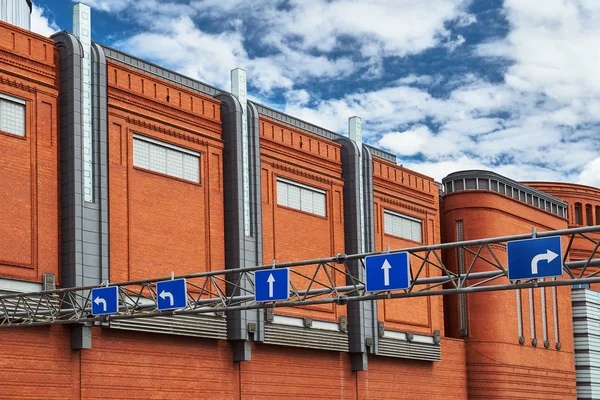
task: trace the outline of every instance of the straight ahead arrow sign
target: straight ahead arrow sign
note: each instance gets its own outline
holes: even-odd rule
[[[385,260],[382,267],[381,268],[384,272],[384,286],[386,286],[386,287],[390,285],[390,278],[389,271],[392,267],[386,258]]]
[[[269,298],[272,298],[273,296],[273,285],[275,281],[275,280],[272,273],[271,273],[268,278],[267,281],[269,285]]]

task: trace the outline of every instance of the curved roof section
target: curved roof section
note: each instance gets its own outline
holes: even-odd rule
[[[542,186],[546,186],[555,188],[560,189],[560,188],[573,189],[578,190],[576,189],[581,189],[592,192],[597,192],[600,196],[600,188],[593,186],[581,184],[564,182],[537,181],[526,181],[522,183],[527,185]]]
[[[472,190],[486,190],[496,192],[562,217],[567,218],[568,203],[558,198],[524,184],[490,171],[480,170],[468,170],[451,173],[442,180],[445,195],[454,192]]]

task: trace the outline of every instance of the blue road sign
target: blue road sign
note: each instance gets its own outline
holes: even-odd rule
[[[406,289],[410,287],[410,269],[409,254],[406,252],[398,253],[369,256],[365,258],[366,268],[366,292],[382,291]]]
[[[105,315],[117,313],[119,304],[118,299],[118,286],[110,286],[108,287],[98,288],[92,289],[91,293],[92,305],[92,315]]]
[[[185,278],[179,279],[157,282],[156,286],[157,296],[157,306],[158,310],[168,310],[182,308],[187,305],[187,290]]]
[[[561,238],[557,235],[556,237],[538,238],[514,241],[507,242],[507,252],[508,278],[511,280],[518,280],[562,276],[562,261]]]
[[[255,271],[255,302],[265,302],[283,300],[288,300],[289,296],[289,287],[290,283],[289,276],[289,269],[285,268],[280,269],[273,269],[269,270]]]

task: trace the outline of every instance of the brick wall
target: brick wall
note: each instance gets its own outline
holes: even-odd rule
[[[113,62],[108,65],[109,129],[110,233],[111,281],[121,281],[169,275],[172,270],[178,275],[224,268],[222,160],[222,145],[220,118],[220,103],[214,99],[163,81]],[[200,183],[189,182],[133,166],[133,133],[192,150],[200,154]]]
[[[0,92],[25,101],[25,137],[17,136],[0,130],[0,276],[39,281],[43,272],[58,274],[59,249],[58,210],[58,123],[57,118],[58,80],[57,55],[53,41],[17,27],[0,22]]]
[[[469,331],[466,343],[469,397],[495,399],[505,397],[510,393],[518,398],[557,399],[575,398],[575,374],[570,291],[568,287],[558,288],[558,316],[561,350],[556,350],[554,339],[553,310],[551,290],[546,288],[546,317],[550,346],[547,350],[543,347],[541,289],[534,290],[533,296],[535,331],[531,331],[529,290],[521,290],[524,345],[520,345],[517,325],[518,317],[515,290],[472,294],[468,295]],[[495,192],[470,190],[445,195],[444,202],[442,239],[447,242],[455,241],[455,224],[457,220],[463,220],[465,240],[528,233],[534,225],[539,231],[567,228],[567,220]],[[445,263],[456,272],[456,251],[446,253]],[[493,248],[500,261],[505,262],[505,246],[496,244]],[[457,307],[447,307],[447,319],[455,322],[458,318]],[[474,264],[473,272],[490,270],[489,264],[479,261]],[[470,265],[472,256],[467,253],[465,260],[466,265]],[[506,279],[495,280],[493,284],[509,283]],[[491,256],[485,249],[481,254],[489,260]],[[534,337],[540,341],[536,347],[531,344]]]
[[[279,262],[285,262],[333,256],[337,253],[344,253],[343,184],[341,177],[340,145],[336,143],[309,133],[304,132],[265,117],[261,117],[260,125],[263,243],[263,258],[265,263],[271,263],[273,259]],[[326,216],[324,217],[277,205],[277,188],[276,181],[278,177],[326,191]],[[302,316],[325,320],[337,321],[340,314],[345,316],[345,307],[333,305],[320,305],[308,307],[277,310],[281,314]],[[306,288],[308,281],[292,276],[291,281],[300,290]],[[333,278],[340,285],[345,285],[345,276],[337,274]],[[305,267],[303,270],[306,275],[313,276],[316,267]],[[326,274],[320,271],[316,279],[327,282]]]
[[[392,250],[439,243],[440,239],[438,187],[433,179],[402,167],[376,158],[374,162],[374,204],[375,226],[375,251],[385,251],[388,245]],[[378,311],[380,320],[385,322],[386,329],[392,329],[432,335],[435,329],[443,330],[443,310],[441,297],[422,297],[397,300],[385,300],[379,303]],[[384,210],[390,211],[411,217],[421,221],[422,233],[422,241],[413,241],[385,233],[384,218]],[[424,268],[425,276],[440,276],[438,270],[426,264]],[[422,261],[414,257],[410,260],[412,269],[415,274],[421,266]]]

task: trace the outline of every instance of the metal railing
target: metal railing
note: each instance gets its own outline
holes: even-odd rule
[[[516,235],[415,247],[382,252],[349,255],[339,254],[333,257],[226,270],[211,271],[187,275],[114,283],[110,285],[119,287],[119,312],[109,316],[94,316],[91,312],[92,305],[91,290],[103,286],[86,286],[31,293],[12,294],[0,296],[0,327],[14,327],[78,323],[159,316],[212,313],[249,309],[291,307],[321,304],[344,304],[355,301],[402,298],[558,286],[586,283],[600,283],[600,269],[590,268],[600,266],[600,258],[595,258],[600,242],[588,234],[600,231],[600,226],[543,232]],[[558,236],[569,241],[561,263],[568,279],[508,281],[504,245],[507,241]],[[409,289],[393,292],[366,293],[364,280],[365,257],[373,255],[408,251],[415,265],[411,270],[411,283]],[[290,268],[290,295],[287,301],[256,303],[254,296],[254,271],[279,268]],[[158,311],[156,283],[174,278],[186,278],[188,300],[185,308],[169,311]],[[443,262],[442,251],[464,249],[466,271],[462,274],[451,271]],[[574,240],[578,237],[593,244],[593,250],[586,260],[567,262]],[[246,279],[250,284],[242,284]]]

